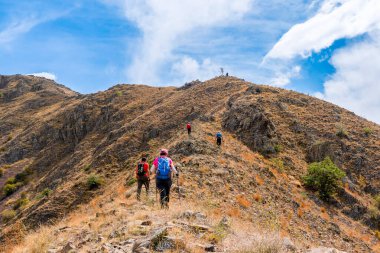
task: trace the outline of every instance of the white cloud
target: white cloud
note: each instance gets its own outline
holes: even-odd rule
[[[213,0],[209,1],[199,0],[168,0],[164,1],[160,0],[127,0],[123,1],[113,0],[103,0],[103,2],[114,4],[122,7],[126,18],[136,23],[144,35],[134,54],[133,61],[127,72],[130,80],[139,83],[155,83],[160,82],[160,69],[165,65],[172,65],[172,69],[182,64],[189,65],[193,65],[193,70],[196,69],[194,62],[182,59],[179,63],[173,63],[178,57],[173,56],[173,50],[177,48],[183,40],[183,36],[187,35],[191,37],[191,32],[198,29],[229,25],[233,22],[240,20],[250,9],[253,0],[242,0],[238,1],[222,0]]]
[[[380,123],[380,86],[378,82],[380,78],[380,56],[380,14],[380,5],[378,0],[325,0],[316,14],[303,23],[295,25],[277,42],[264,59],[264,63],[268,64],[286,65],[299,56],[307,58],[312,52],[316,52],[329,47],[337,40],[343,38],[352,38],[361,35],[366,34],[368,38],[341,49],[333,53],[330,63],[337,70],[324,84],[324,91],[313,94],[317,97],[324,99],[353,111],[358,114],[374,121]],[[287,84],[287,75],[283,76],[279,75],[277,83]]]
[[[35,26],[40,23],[42,22],[42,20],[37,18],[31,17],[27,18],[10,23],[5,29],[0,32],[0,44],[4,44],[9,43],[19,36],[20,35],[29,31]]]
[[[375,56],[380,56],[380,34],[376,33],[372,35],[371,39],[347,48],[341,49],[332,57],[331,62],[336,69],[336,73],[324,85],[324,94],[319,94],[320,97],[349,109],[364,117],[380,123],[380,87],[379,83],[380,77],[380,58]]]
[[[280,72],[276,73],[276,76],[269,81],[269,84],[275,86],[285,86],[291,82],[289,81],[293,78],[299,77],[300,75],[301,70],[301,66],[298,65],[291,68],[291,69],[285,72]]]
[[[325,0],[316,15],[309,19],[304,23],[295,25],[286,33],[282,37],[266,55],[265,59],[275,58],[282,59],[291,59],[297,56],[307,57],[313,52],[318,52],[322,49],[331,46],[337,39],[344,38],[352,38],[372,30],[380,28],[380,7],[379,0]]]
[[[57,80],[57,78],[55,74],[47,72],[42,72],[38,73],[34,73],[30,74],[27,75],[32,75],[38,77],[43,77],[47,79],[49,79],[55,81]]]
[[[188,56],[184,56],[180,61],[173,64],[172,68],[173,76],[177,76],[177,81],[175,82],[182,83],[197,79],[204,80],[209,79],[214,76],[218,75],[220,70],[220,66],[214,63],[208,58],[204,59],[201,63],[198,62],[194,59]]]

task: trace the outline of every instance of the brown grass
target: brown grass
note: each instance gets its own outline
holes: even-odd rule
[[[258,175],[255,175],[255,179],[256,181],[259,185],[263,185],[264,184],[264,180]]]
[[[236,197],[236,200],[238,204],[242,207],[247,208],[251,206],[251,203],[242,195],[240,195]]]
[[[31,234],[25,238],[24,243],[25,244],[20,245],[13,250],[14,253],[39,253],[46,252],[48,249],[54,238],[51,227],[42,227],[35,233]]]
[[[262,200],[262,196],[258,193],[254,193],[253,195],[253,199],[257,202],[261,202]]]

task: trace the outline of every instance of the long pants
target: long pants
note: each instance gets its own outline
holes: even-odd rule
[[[137,192],[137,199],[140,200],[140,196],[142,187],[144,185],[146,189],[146,193],[148,197],[149,188],[149,184],[150,182],[148,177],[142,177],[137,180],[138,185]]]
[[[192,134],[191,133],[191,128],[186,129],[188,130],[188,135]]]
[[[222,141],[222,139],[221,138],[217,138],[217,145],[220,146]]]
[[[170,193],[170,189],[172,184],[172,180],[170,178],[168,179],[156,179],[156,186],[158,189],[160,193],[160,202],[162,207],[167,206],[168,201],[169,203],[170,196],[169,198]]]

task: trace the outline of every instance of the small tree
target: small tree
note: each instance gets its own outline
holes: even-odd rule
[[[224,74],[224,70],[221,66],[220,70],[222,77]]]
[[[341,183],[341,178],[345,177],[345,173],[334,164],[328,156],[321,162],[314,162],[309,165],[307,175],[303,179],[306,186],[314,190],[318,191],[321,198],[327,200],[334,194],[339,187]]]

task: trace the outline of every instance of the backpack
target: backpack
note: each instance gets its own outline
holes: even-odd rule
[[[222,135],[219,131],[216,135],[217,138],[222,138]]]
[[[144,176],[146,173],[144,170],[144,163],[139,163],[138,166],[137,171],[137,175],[140,177]]]
[[[170,163],[168,158],[164,157],[159,157],[158,160],[158,167],[156,172],[157,176],[155,176],[159,179],[169,179],[171,175]]]
[[[187,129],[191,129],[191,125],[189,124],[187,124]]]

